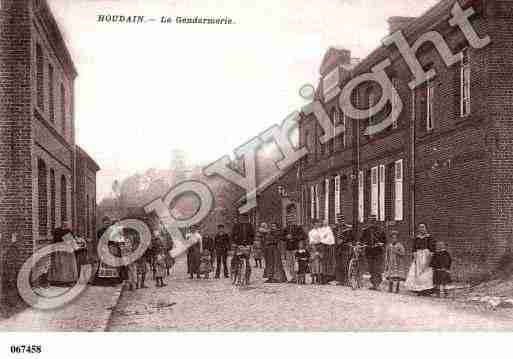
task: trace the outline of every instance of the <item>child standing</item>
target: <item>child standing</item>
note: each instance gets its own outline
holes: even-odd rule
[[[257,234],[253,246],[253,255],[255,262],[255,267],[258,268],[262,268],[263,247],[263,245],[261,235]]]
[[[298,270],[297,274],[297,283],[300,284],[304,284],[306,283],[305,278],[306,274],[308,271],[308,264],[310,256],[310,253],[305,249],[305,245],[303,241],[299,241],[299,248],[296,252],[295,254],[295,258],[297,262],[297,266]]]
[[[156,286],[159,287],[163,287],[167,285],[163,283],[163,278],[166,274],[166,263],[164,254],[160,253],[158,253],[156,258],[155,269],[155,274]]]
[[[399,293],[400,282],[405,280],[405,276],[403,262],[406,254],[404,246],[398,241],[398,231],[392,231],[390,235],[390,242],[386,249],[385,258],[385,269],[386,277],[389,282],[389,292],[393,292],[395,287],[395,293]]]
[[[321,267],[322,259],[322,255],[320,251],[320,245],[318,244],[314,244],[313,247],[313,252],[312,250],[310,261],[311,259],[311,268],[312,284],[320,284]]]
[[[203,275],[204,275],[204,279],[209,279],[209,275],[212,270],[212,264],[211,260],[210,251],[205,249],[201,254],[200,261],[199,273]]]
[[[435,286],[437,293],[440,298],[442,291],[444,296],[448,297],[447,285],[451,283],[450,270],[452,262],[452,258],[447,250],[445,243],[441,241],[436,243],[436,251],[433,256],[431,263],[434,272],[433,275],[433,283]]]

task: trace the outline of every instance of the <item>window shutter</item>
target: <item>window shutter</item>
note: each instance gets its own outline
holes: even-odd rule
[[[379,220],[381,221],[385,221],[385,167],[384,165],[380,165],[379,170]]]
[[[326,178],[325,181],[325,192],[324,211],[324,219],[325,221],[329,221],[329,215],[330,195],[330,182],[329,178]]]
[[[334,193],[334,202],[335,210],[334,208],[335,214],[335,222],[338,223],[338,216],[341,212],[341,203],[340,198],[341,200],[340,193],[341,176],[337,175],[335,178]]]
[[[454,112],[457,117],[460,117],[462,113],[462,109],[461,105],[462,101],[462,83],[461,78],[462,80],[462,66],[461,62],[457,65],[455,65],[454,72],[453,86],[454,96]]]
[[[311,186],[310,191],[310,217],[312,220],[315,219],[315,210],[316,212],[315,201],[316,195],[314,186]]]
[[[358,216],[359,222],[363,222],[364,220],[364,176],[363,171],[360,171],[358,177]]]
[[[317,183],[315,186],[315,219],[319,219],[320,211],[319,191],[319,186]]]
[[[399,221],[403,220],[403,163],[402,159],[395,162],[395,221]]]
[[[371,168],[371,215],[378,217],[379,204],[378,203],[379,199],[378,198],[379,194],[378,179],[378,167]]]

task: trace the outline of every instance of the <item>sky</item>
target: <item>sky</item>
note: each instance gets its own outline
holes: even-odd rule
[[[387,18],[391,16],[418,16],[438,1],[436,0],[224,0],[48,0],[79,73],[75,86],[75,117],[77,142],[96,160],[101,168],[97,178],[98,201],[110,194],[112,183],[135,173],[144,173],[148,168],[166,169],[170,167],[172,149],[183,148],[192,162],[210,163],[227,154],[232,156],[233,150],[271,126],[278,123],[306,103],[297,93],[303,84],[317,84],[319,67],[326,50],[331,46],[343,47],[351,50],[353,57],[362,58],[378,46],[388,30]],[[129,15],[157,18],[182,16],[229,17],[236,22],[232,25],[166,24],[155,22],[140,24],[110,24],[97,22],[98,15]]]

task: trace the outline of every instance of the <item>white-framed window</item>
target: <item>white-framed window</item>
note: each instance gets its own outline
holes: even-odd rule
[[[312,220],[316,219],[316,203],[315,205],[316,195],[315,186],[311,186],[310,189],[310,216]]]
[[[435,89],[434,84],[432,81],[428,81],[426,86],[426,130],[428,131],[432,131],[434,127],[434,91]]]
[[[379,206],[379,202],[378,195],[379,197],[378,176],[378,167],[373,167],[371,170],[371,215],[376,216],[377,219],[378,217]]]
[[[334,206],[335,222],[338,223],[338,216],[341,212],[341,208],[340,193],[341,195],[340,189],[341,181],[341,177],[342,176],[338,175],[335,177],[334,184]]]
[[[329,221],[330,216],[329,218],[330,213],[329,209],[330,199],[330,179],[328,178],[326,178],[324,188],[325,186],[325,195],[324,214],[324,219],[325,221]]]
[[[358,178],[358,219],[360,223],[364,223],[364,175],[363,171],[359,171]]]
[[[315,219],[319,219],[320,213],[320,209],[319,192],[319,184],[316,184],[315,187]]]
[[[471,94],[471,69],[470,65],[468,49],[464,49],[461,54],[460,84],[460,97],[461,95],[460,104],[460,114],[462,118],[470,114]]]
[[[399,160],[395,162],[394,180],[395,186],[395,203],[394,207],[395,213],[394,219],[397,221],[403,220],[403,160]]]
[[[386,179],[385,174],[386,176],[385,169],[385,165],[380,165],[379,168],[379,221],[385,221],[386,216],[385,215],[385,197]]]

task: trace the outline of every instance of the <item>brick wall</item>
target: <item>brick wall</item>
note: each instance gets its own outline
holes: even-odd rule
[[[507,16],[513,11],[511,2],[491,1],[477,8],[485,10],[471,20],[480,36],[491,35],[493,44],[483,50],[469,49],[471,72],[471,114],[463,119],[460,115],[460,64],[447,68],[433,46],[423,46],[417,54],[421,63],[436,69],[437,75],[432,82],[434,89],[434,128],[431,132],[426,128],[425,111],[425,86],[415,90],[415,107],[412,102],[413,96],[407,85],[412,76],[404,61],[396,51],[377,51],[361,62],[353,75],[369,71],[370,67],[389,57],[393,63],[389,76],[398,80],[398,91],[404,105],[397,129],[390,128],[384,133],[369,138],[363,135],[364,126],[360,126],[360,156],[359,167],[368,178],[372,166],[385,165],[389,173],[393,168],[393,162],[403,159],[403,221],[387,223],[394,229],[399,230],[401,239],[407,247],[411,248],[411,235],[418,223],[425,222],[435,237],[446,242],[454,258],[454,275],[457,280],[481,279],[490,275],[511,251],[513,187],[511,183],[513,152],[512,142],[513,130],[511,116],[513,99],[511,71],[513,67],[511,17]],[[351,149],[322,156],[319,144],[309,146],[311,161],[306,161],[302,186],[307,189],[315,183],[321,184],[320,199],[321,219],[324,205],[322,185],[325,178],[345,168],[350,175],[356,164]],[[443,34],[453,52],[459,52],[468,45],[462,34],[450,28],[443,21],[434,27]],[[300,132],[303,143],[316,143],[321,133],[316,132],[315,119],[310,115],[301,121]],[[353,221],[357,200],[354,191],[343,192],[343,213],[349,222]],[[392,177],[387,176],[385,208],[387,220],[392,220],[394,207]],[[364,108],[370,90],[367,83],[358,88],[359,106]],[[366,217],[370,211],[370,181],[366,179],[364,202]],[[427,29],[423,29],[408,33],[410,44]],[[412,148],[410,125],[414,117],[415,142]],[[420,24],[435,24],[439,18],[423,18]],[[325,107],[329,114],[334,105],[328,102]],[[452,3],[447,2],[442,4],[448,9]],[[313,137],[307,142],[305,135]]]
[[[32,189],[31,142],[31,75],[30,71],[31,47],[28,0],[4,0],[0,14],[0,80],[2,84],[0,88],[0,180],[2,186],[0,206],[1,260],[1,272],[0,297],[2,314],[15,310],[19,303],[15,282],[16,275],[23,262],[32,254]]]

